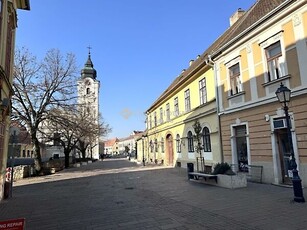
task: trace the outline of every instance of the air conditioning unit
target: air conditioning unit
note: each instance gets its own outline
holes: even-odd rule
[[[280,129],[287,128],[287,122],[285,118],[281,118],[283,119],[277,119],[273,120],[274,129]]]

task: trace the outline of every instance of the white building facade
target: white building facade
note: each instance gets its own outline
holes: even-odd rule
[[[81,76],[77,83],[78,91],[78,104],[83,106],[92,116],[95,121],[99,124],[99,96],[100,82],[96,79],[97,75],[96,71],[91,60],[91,55],[89,51],[87,62],[86,62],[84,67],[81,71]],[[91,142],[89,147],[87,150],[87,157],[90,157],[94,159],[99,159],[99,134]]]

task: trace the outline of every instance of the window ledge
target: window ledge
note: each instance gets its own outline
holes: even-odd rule
[[[229,100],[231,99],[245,94],[245,91],[242,91],[238,93],[227,97],[228,101]]]
[[[265,87],[272,85],[287,79],[291,78],[291,75],[289,74],[287,75],[286,75],[280,78],[273,80],[269,82],[263,83],[262,86]]]

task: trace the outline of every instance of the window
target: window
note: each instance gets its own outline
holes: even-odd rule
[[[26,157],[26,151],[25,150],[21,151],[23,152],[22,155],[24,157]]]
[[[86,90],[86,94],[90,94],[90,88],[87,88]]]
[[[155,111],[154,114],[154,126],[157,126],[157,115]]]
[[[162,136],[161,141],[161,152],[164,153],[164,140]]]
[[[178,97],[177,97],[175,98],[174,99],[174,115],[177,116],[179,115],[179,110]]]
[[[242,92],[242,87],[240,77],[240,67],[239,63],[237,63],[229,68],[230,84],[231,89],[230,90],[230,95],[234,95],[240,93],[238,92]]]
[[[194,152],[194,146],[193,139],[193,135],[191,131],[190,130],[187,134],[188,146],[188,152]]]
[[[281,69],[280,62],[281,64],[280,58],[281,60],[282,54],[281,49],[280,42],[277,42],[273,44],[265,49],[266,56],[267,60],[268,76],[268,80],[269,82],[280,78],[281,76]]]
[[[154,144],[152,140],[151,140],[149,144],[150,146],[150,152],[153,153],[154,149]]]
[[[199,81],[199,89],[200,99],[200,103],[201,105],[207,102],[207,98],[206,83],[205,78],[203,78],[203,79]]]
[[[149,121],[149,127],[151,130],[152,126],[152,118],[150,114]]]
[[[189,89],[184,92],[185,100],[185,111],[188,112],[191,110],[190,99],[190,90]]]
[[[180,154],[181,150],[180,135],[178,133],[176,136],[176,150],[178,154],[179,152]]]
[[[166,105],[166,115],[167,119],[166,117],[167,121],[170,121],[170,105],[168,102]]]
[[[163,109],[161,106],[160,111],[160,124],[164,123],[163,122]]]
[[[203,144],[204,152],[211,152],[211,146],[210,133],[208,128],[206,127],[204,127],[202,133]]]
[[[156,138],[154,144],[155,152],[158,152],[158,143]]]

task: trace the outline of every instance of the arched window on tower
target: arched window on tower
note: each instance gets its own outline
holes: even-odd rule
[[[87,88],[86,90],[86,94],[90,94],[90,88]]]

